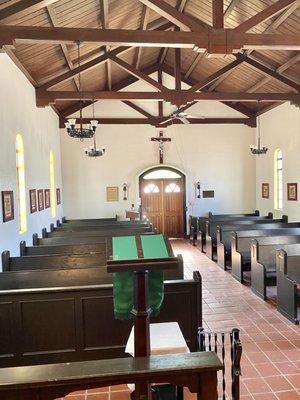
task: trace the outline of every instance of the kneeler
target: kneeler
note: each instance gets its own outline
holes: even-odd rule
[[[113,237],[112,242],[113,250],[112,248],[113,259],[107,262],[107,271],[114,273],[114,302],[115,318],[127,319],[134,316],[135,357],[145,357],[150,356],[150,336],[149,321],[153,306],[154,313],[158,314],[163,300],[164,291],[163,288],[163,271],[167,269],[174,269],[178,267],[179,260],[175,257],[169,257],[163,235],[135,235],[137,236],[117,237]],[[137,384],[135,391],[135,399],[139,400],[142,398],[151,399],[151,393],[149,385],[141,385]]]

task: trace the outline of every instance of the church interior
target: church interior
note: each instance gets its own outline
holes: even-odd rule
[[[0,400],[300,400],[300,201],[298,191],[300,179],[300,0],[0,0],[0,213]]]

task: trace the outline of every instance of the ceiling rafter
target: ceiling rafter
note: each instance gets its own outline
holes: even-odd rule
[[[228,18],[235,7],[240,0],[231,0],[231,1],[226,10],[224,14],[224,20],[225,22],[227,18]]]
[[[154,120],[156,117],[149,113],[145,110],[136,104],[131,102],[132,101],[123,101],[124,104],[138,112],[148,118],[149,121]]]
[[[108,29],[109,27],[108,6],[108,0],[100,0],[100,17],[101,25],[102,29]],[[111,64],[110,60],[108,59],[105,64],[106,66],[107,85],[108,90],[111,90],[112,85],[112,81]],[[106,44],[105,49],[105,54],[110,50],[110,46]]]
[[[148,7],[143,4],[142,5],[142,9],[140,25],[139,29],[142,30],[146,30],[148,21],[149,13],[150,11]],[[141,46],[135,49],[135,51],[133,65],[138,69],[140,65],[142,50]]]
[[[178,10],[162,0],[138,0],[171,22],[178,27],[183,31],[200,31],[209,26],[201,21],[196,21],[189,16],[184,14],[182,10]]]
[[[235,32],[244,33],[248,31],[263,22],[271,18],[280,12],[284,10],[292,4],[298,0],[278,0],[277,2],[268,7],[263,10],[239,25],[234,29]]]
[[[273,69],[272,69],[264,64],[263,64],[257,60],[247,56],[241,55],[237,55],[237,59],[241,58],[246,63],[257,69],[267,75],[291,87],[297,91],[298,93],[300,90],[300,85],[296,82]]]
[[[13,45],[15,41],[23,43],[41,42],[48,43],[70,43],[79,42],[95,43],[99,42],[107,44],[123,45],[137,47],[170,47],[191,48],[197,51],[202,51],[206,48],[210,54],[229,54],[244,49],[266,49],[274,50],[278,49],[293,50],[300,50],[300,34],[263,34],[241,33],[234,30],[213,30],[208,33],[206,32],[160,31],[162,30],[144,31],[113,29],[77,28],[29,26],[19,26],[2,25],[0,28],[0,46],[5,45]]]
[[[270,33],[276,30],[292,13],[296,10],[300,3],[299,0],[295,2],[289,7],[278,17],[265,29],[263,33]],[[232,71],[227,74],[221,77],[211,86],[210,90],[215,90],[226,78],[230,76],[233,71]],[[249,55],[254,51],[252,50],[248,50],[245,52],[248,56]],[[234,0],[232,0],[233,3]]]
[[[295,64],[300,61],[300,53],[299,53],[293,57],[283,64],[276,69],[276,72],[280,74]],[[273,77],[268,75],[264,78],[259,80],[258,82],[247,89],[246,92],[255,92],[255,91],[269,82],[273,79]]]
[[[163,116],[164,112],[163,101],[159,101],[158,104],[158,115],[161,119]],[[163,76],[161,68],[159,68],[157,72],[158,83],[163,84]]]
[[[61,42],[60,47],[66,62],[69,68],[69,70],[73,70],[74,66],[68,51],[66,44],[62,43]],[[59,26],[59,23],[52,5],[48,5],[46,8],[51,23],[53,27]],[[73,79],[78,90],[79,88],[79,81],[77,76],[76,75]]]
[[[114,125],[119,124],[123,125],[126,124],[141,125],[145,125],[145,124],[163,128],[175,124],[182,124],[182,122],[178,120],[174,120],[163,124],[164,119],[156,117],[152,118],[110,118],[98,117],[94,118],[102,125]],[[255,125],[255,120],[250,118],[234,118],[226,117],[224,118],[187,118],[190,124],[243,124],[252,127]],[[90,119],[88,118],[77,118],[77,123],[89,124]],[[60,123],[60,128],[64,128],[65,118],[61,118]]]
[[[27,14],[32,13],[57,2],[59,0],[22,0],[15,3],[13,4],[0,10],[0,24],[5,23],[9,21],[12,17],[22,17],[22,16]]]
[[[205,57],[205,53],[204,52],[202,53],[198,53],[194,58],[192,62],[188,68],[185,74],[185,78],[187,78],[191,75],[194,70],[199,64],[201,60]]]
[[[223,4],[223,0],[212,0],[212,17],[213,27],[219,29],[225,28],[224,27],[224,13],[223,9],[224,5]]]
[[[149,76],[143,73],[142,71],[138,70],[131,65],[117,57],[113,56],[110,56],[110,59],[117,64],[123,69],[127,72],[141,80],[148,84],[154,88],[160,90],[158,91],[163,91],[168,89],[165,87],[157,81]]]

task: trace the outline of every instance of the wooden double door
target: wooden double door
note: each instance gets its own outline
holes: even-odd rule
[[[166,179],[142,180],[140,184],[141,196],[141,202],[143,215],[147,216],[154,226],[158,228],[159,232],[171,237],[184,237],[184,199],[185,191],[184,182],[182,178],[178,179]]]

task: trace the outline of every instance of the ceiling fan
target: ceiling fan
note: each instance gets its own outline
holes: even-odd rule
[[[190,120],[189,122],[188,118],[194,118],[205,119],[205,116],[194,116],[190,115],[178,108],[178,109],[171,113],[168,119],[165,120],[159,123],[162,125],[170,121],[179,120],[184,124],[190,124]]]

